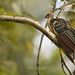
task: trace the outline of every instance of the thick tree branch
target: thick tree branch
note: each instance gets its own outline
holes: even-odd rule
[[[39,22],[33,20],[25,17],[12,16],[8,16],[2,15],[0,17],[0,21],[13,22],[15,22],[25,24],[26,23],[31,25],[46,35],[55,45],[60,46],[58,43],[57,38],[56,40],[55,36],[53,36],[51,32],[48,31],[43,27],[42,26]]]

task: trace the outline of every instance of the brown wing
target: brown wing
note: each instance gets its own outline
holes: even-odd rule
[[[60,44],[66,52],[71,53],[69,54],[74,53],[75,47],[75,37],[73,32],[69,30],[66,31],[59,36],[57,38]]]
[[[73,52],[75,49],[75,30],[74,29],[69,26],[71,26],[69,21],[63,20],[65,19],[57,18],[58,19],[54,18],[53,19],[52,18],[50,22],[54,27],[54,28],[58,35],[57,34],[57,38],[60,44],[64,49],[65,50],[69,52]]]

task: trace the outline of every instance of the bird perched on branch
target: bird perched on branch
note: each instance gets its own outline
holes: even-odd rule
[[[48,12],[48,14],[44,17],[47,18],[47,24],[51,32],[53,32],[56,36],[57,39],[59,43],[63,49],[63,52],[68,56],[69,60],[71,56],[74,61],[72,62],[75,63],[75,31],[71,26],[70,22],[61,18],[54,18],[54,16],[52,12]]]

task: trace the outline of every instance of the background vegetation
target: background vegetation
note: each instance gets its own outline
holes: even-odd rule
[[[41,33],[36,30],[36,29],[29,25],[28,24],[26,25],[21,24],[12,22],[11,23],[3,22],[1,20],[0,25],[0,75],[36,75],[37,71],[36,73],[36,59],[38,47],[38,44],[35,48],[34,40],[38,33],[40,35]],[[51,1],[53,0],[0,0],[0,15],[10,15],[23,16],[39,21],[40,23],[44,20],[46,19],[44,18],[47,12],[51,10],[54,5],[54,1],[56,0]],[[40,60],[40,69],[41,75],[64,75],[64,73],[62,71],[60,63],[60,57],[58,51],[59,50],[55,50],[50,58],[47,59],[42,56],[44,55],[41,55]],[[75,5],[74,5],[70,8],[66,8],[61,17],[63,16],[63,18],[70,20],[74,28],[75,26],[75,14],[74,9]],[[61,4],[62,2],[62,5],[64,0],[59,1],[59,0],[58,1],[58,8]],[[68,2],[72,0],[67,0]],[[37,43],[36,41],[35,43]],[[40,39],[39,40],[40,42]]]

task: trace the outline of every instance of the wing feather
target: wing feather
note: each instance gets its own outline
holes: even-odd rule
[[[72,42],[73,43],[75,44],[75,37],[73,32],[69,30],[66,30],[64,34],[69,38]]]
[[[66,52],[73,53],[75,49],[75,42],[72,41],[73,38],[75,38],[68,35],[66,34],[68,33],[64,33],[62,34],[58,37],[57,38],[60,44],[64,49]],[[75,40],[74,39],[74,41],[75,41]]]

